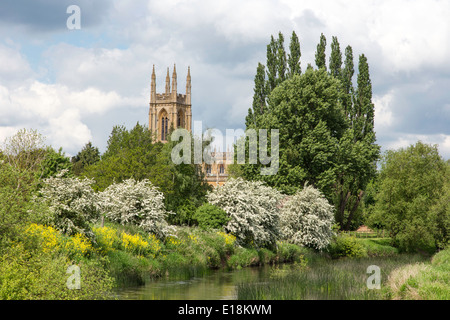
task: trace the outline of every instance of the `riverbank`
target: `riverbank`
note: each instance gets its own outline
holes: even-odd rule
[[[116,281],[117,286],[129,286],[142,285],[153,279],[170,276],[172,278],[177,277],[185,279],[200,275],[208,270],[223,268],[231,270],[254,266],[294,262],[303,263],[310,250],[300,246],[279,241],[274,251],[264,248],[247,248],[236,246],[236,240],[234,236],[217,230],[206,231],[195,227],[177,227],[176,233],[162,241],[144,234],[137,229],[129,229],[122,226],[110,224],[102,228],[98,227],[93,229],[98,241],[98,248],[107,258],[109,262],[106,267],[111,275]]]
[[[198,279],[214,270],[232,271],[261,266],[271,266],[269,279],[265,280],[266,285],[262,286],[251,279],[242,279],[237,288],[237,299],[450,299],[449,271],[450,267],[449,249],[440,252],[431,259],[423,256],[399,254],[396,248],[392,247],[388,238],[360,239],[343,235],[335,239],[327,252],[321,253],[299,246],[279,241],[274,249],[239,247],[234,236],[217,230],[206,231],[196,227],[178,227],[175,234],[162,241],[136,227],[108,223],[103,227],[93,226],[94,240],[89,240],[80,236],[68,237],[49,227],[33,224],[23,230],[19,241],[11,242],[8,246],[4,245],[0,262],[3,271],[0,277],[0,298],[6,299],[103,299],[114,296],[118,289],[141,286],[159,279]],[[379,265],[382,275],[382,290],[367,290],[366,282],[368,275],[366,270],[369,265]],[[82,290],[67,290],[68,268],[75,265],[81,269]]]

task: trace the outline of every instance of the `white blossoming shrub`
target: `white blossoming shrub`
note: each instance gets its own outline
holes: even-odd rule
[[[330,242],[333,235],[332,227],[334,220],[333,206],[329,204],[320,191],[311,186],[305,186],[303,190],[299,191],[289,198],[280,209],[280,227],[283,238],[292,243],[314,248],[320,250],[324,249]]]
[[[208,202],[223,209],[231,219],[224,227],[226,231],[236,236],[237,243],[241,245],[253,245],[257,247],[272,246],[274,245],[279,235],[279,217],[277,205],[282,195],[276,190],[263,184],[263,182],[253,181],[246,181],[239,178],[229,180],[222,186],[216,188],[207,194]]]
[[[100,193],[100,198],[102,211],[108,219],[119,223],[123,225],[128,224],[138,225],[146,231],[155,234],[158,238],[163,238],[169,235],[173,228],[169,226],[166,220],[167,213],[164,206],[164,197],[162,193],[147,180],[137,181],[133,179],[129,179],[119,183],[113,183]]]
[[[99,216],[98,197],[94,190],[91,187],[95,180],[84,178],[84,179],[64,177],[67,172],[67,168],[54,176],[44,180],[43,186],[40,191],[41,197],[35,198],[38,202],[47,203],[50,214],[42,220],[46,223],[52,225],[57,229],[68,235],[73,235],[77,233],[83,234],[90,238],[94,236],[89,224],[98,220]]]

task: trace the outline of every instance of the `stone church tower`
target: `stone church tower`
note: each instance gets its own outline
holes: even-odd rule
[[[188,70],[186,82],[186,94],[179,94],[177,91],[177,81],[176,66],[174,65],[172,76],[172,86],[170,86],[169,68],[167,68],[165,91],[164,93],[156,93],[156,82],[155,67],[153,67],[151,82],[150,108],[149,111],[149,130],[156,134],[156,141],[167,142],[169,133],[171,128],[175,129],[181,127],[186,129],[191,132],[192,121],[191,102],[191,85],[190,66]]]

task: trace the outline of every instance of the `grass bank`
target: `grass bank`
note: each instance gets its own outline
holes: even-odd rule
[[[94,228],[98,243],[99,249],[109,260],[108,271],[116,280],[118,286],[136,285],[143,284],[149,279],[167,276],[185,278],[200,275],[208,270],[221,268],[236,269],[252,266],[290,262],[300,262],[309,251],[296,245],[281,242],[277,243],[277,249],[273,251],[263,248],[245,248],[236,246],[235,237],[218,230],[205,231],[194,227],[178,227],[175,235],[167,238],[163,242],[142,233],[138,229],[130,230],[118,225],[110,225],[100,228]],[[125,246],[124,238],[132,238]]]
[[[368,266],[377,265],[381,271],[381,287],[385,286],[390,272],[403,265],[424,261],[425,258],[419,255],[398,255],[391,257],[375,257],[330,259],[326,257],[322,257],[303,266],[285,266],[279,270],[275,269],[269,281],[263,284],[255,283],[243,283],[237,286],[237,299],[250,300],[259,300],[263,299],[284,300],[366,300],[383,299],[387,298],[385,291],[367,288],[367,280],[370,275],[367,271]]]
[[[417,300],[450,300],[450,249],[448,248],[434,255],[430,262],[419,262],[403,266],[396,269],[391,273],[387,283],[386,294],[390,299]]]

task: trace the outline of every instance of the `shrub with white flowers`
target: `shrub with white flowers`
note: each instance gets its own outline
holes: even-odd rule
[[[229,180],[223,185],[216,188],[207,194],[208,202],[221,208],[228,214],[230,221],[223,227],[226,231],[234,235],[238,244],[243,245],[253,245],[257,247],[269,247],[274,245],[279,235],[278,224],[279,226],[278,202],[281,198],[281,193],[259,181],[246,181],[239,178]]]
[[[280,210],[280,227],[283,238],[292,243],[314,248],[318,250],[324,249],[330,242],[333,235],[332,226],[334,222],[333,206],[329,204],[320,191],[312,186],[307,185],[300,191],[298,191],[284,203]]]
[[[102,211],[108,219],[124,225],[131,224],[139,226],[148,232],[152,233],[161,238],[167,237],[174,228],[169,226],[166,220],[167,213],[164,206],[164,195],[148,180],[137,181],[133,179],[128,179],[120,183],[113,183],[100,193],[100,202]]]
[[[47,204],[49,209],[49,215],[45,217],[41,217],[46,223],[54,226],[55,228],[68,235],[74,235],[77,233],[83,234],[90,238],[94,236],[89,223],[97,221],[99,217],[98,196],[91,187],[95,180],[84,178],[84,179],[65,177],[67,170],[66,168],[54,176],[44,180],[43,186],[40,191],[41,197],[34,198],[39,202]]]

